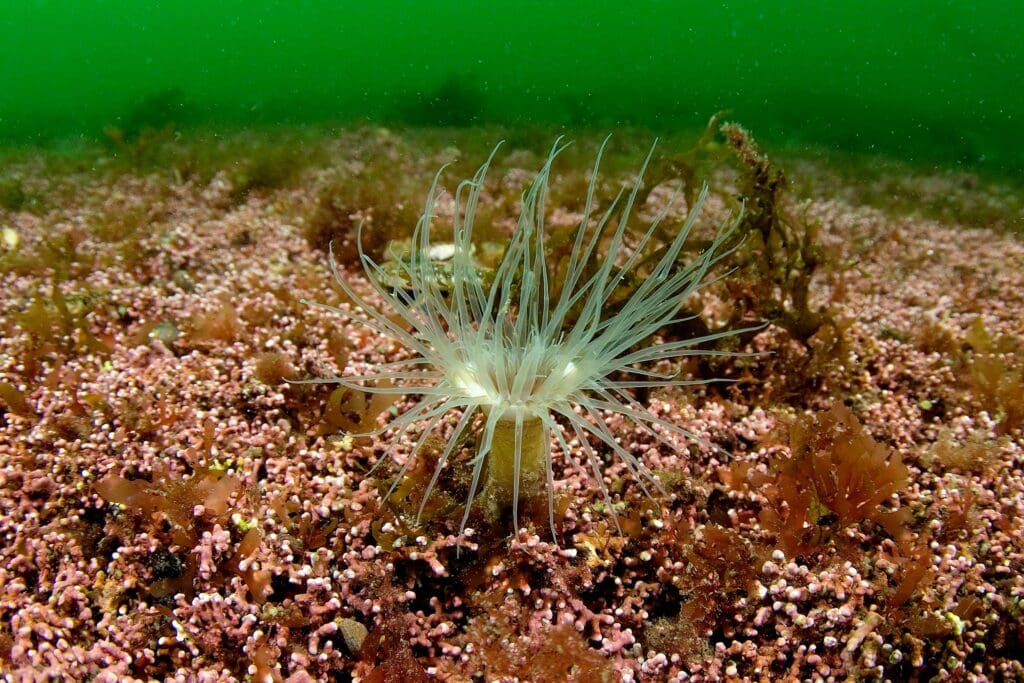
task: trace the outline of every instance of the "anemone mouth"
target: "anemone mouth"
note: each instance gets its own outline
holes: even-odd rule
[[[643,233],[627,247],[627,228],[653,147],[628,191],[624,188],[607,208],[597,213],[594,196],[606,140],[597,154],[583,209],[560,281],[549,273],[544,226],[546,197],[552,162],[566,146],[556,142],[533,183],[524,192],[519,220],[490,283],[485,285],[473,261],[474,218],[486,175],[497,148],[472,178],[458,184],[452,216],[453,242],[444,249],[444,274],[436,259],[439,245],[430,240],[437,205],[439,169],[412,237],[412,255],[395,263],[405,287],[395,287],[394,275],[358,249],[366,277],[396,318],[372,306],[340,276],[331,253],[330,266],[337,283],[358,307],[358,312],[315,304],[353,319],[411,349],[413,358],[383,365],[359,377],[322,379],[378,393],[421,397],[380,432],[391,431],[388,457],[407,436],[420,432],[387,495],[391,495],[425,441],[451,410],[463,411],[422,498],[420,514],[461,434],[480,418],[479,450],[473,461],[472,480],[459,532],[464,531],[486,462],[490,462],[485,486],[511,490],[512,521],[517,528],[521,481],[542,482],[548,493],[548,520],[554,537],[552,442],[566,455],[574,439],[614,518],[611,496],[601,477],[604,452],[598,453],[589,440],[622,461],[646,495],[661,485],[634,455],[620,444],[602,416],[608,413],[619,414],[673,450],[675,436],[714,447],[681,427],[650,413],[633,395],[634,389],[702,384],[714,380],[686,379],[646,369],[649,364],[697,355],[749,355],[702,350],[705,343],[747,330],[724,330],[697,337],[646,346],[642,343],[678,317],[684,302],[705,283],[709,272],[736,246],[728,244],[737,221],[726,221],[708,247],[686,262],[682,251],[707,195],[706,186],[673,237],[660,243],[663,221],[678,195],[668,202]],[[639,270],[645,249],[655,257],[644,259],[644,275],[627,296],[621,296],[620,284]],[[505,472],[511,482],[493,483],[495,471]]]
[[[472,359],[458,362],[445,371],[445,380],[454,393],[461,393],[467,400],[478,400],[486,405],[498,408],[543,412],[556,403],[568,401],[573,394],[581,389],[580,381],[586,379],[586,360],[569,354],[557,344],[550,346],[535,344],[529,349],[508,349],[498,340],[491,340],[492,343],[483,345],[483,353],[472,353]]]

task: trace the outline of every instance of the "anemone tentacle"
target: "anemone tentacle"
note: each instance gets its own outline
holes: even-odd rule
[[[548,521],[555,536],[551,437],[568,460],[571,440],[576,439],[614,519],[612,496],[602,479],[601,458],[590,439],[619,458],[645,493],[662,486],[643,464],[616,440],[601,413],[617,413],[670,447],[669,434],[710,446],[698,436],[651,413],[629,393],[638,388],[693,386],[718,379],[686,379],[644,368],[640,364],[704,355],[746,355],[738,352],[703,350],[707,343],[745,330],[722,330],[695,337],[636,349],[637,345],[672,323],[694,317],[678,315],[685,301],[708,281],[710,272],[732,251],[729,241],[737,221],[726,221],[708,247],[683,265],[681,253],[709,192],[705,186],[675,234],[626,301],[608,313],[618,286],[644,264],[643,251],[660,232],[675,198],[663,207],[636,241],[627,248],[627,229],[653,149],[647,154],[631,187],[621,190],[608,207],[596,214],[595,190],[607,138],[596,155],[587,194],[560,286],[548,274],[544,224],[548,186],[553,162],[566,146],[557,140],[535,179],[523,194],[519,220],[489,285],[485,287],[473,257],[474,222],[486,176],[498,147],[473,176],[456,186],[449,288],[442,290],[430,233],[436,214],[441,170],[436,174],[412,237],[412,254],[394,263],[408,287],[395,287],[385,270],[363,250],[360,231],[358,256],[370,285],[404,324],[374,307],[342,278],[331,251],[329,264],[335,280],[355,305],[354,311],[310,301],[325,310],[345,315],[417,354],[407,360],[384,364],[364,375],[313,379],[378,393],[421,395],[421,401],[389,422],[395,438],[382,462],[417,424],[423,426],[387,495],[391,495],[428,437],[451,410],[462,411],[450,440],[441,455],[418,508],[419,518],[462,434],[476,423],[480,432],[466,506],[459,528],[464,531],[489,458],[507,458],[513,524],[517,525],[522,482],[527,482],[525,448],[541,447],[542,486],[548,490]],[[603,240],[607,240],[607,258],[597,256]],[[528,434],[544,443],[525,444]],[[372,386],[383,379],[389,386]]]

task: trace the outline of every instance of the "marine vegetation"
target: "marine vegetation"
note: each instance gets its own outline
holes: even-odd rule
[[[645,493],[661,487],[657,479],[616,439],[604,416],[616,413],[675,450],[671,437],[698,438],[678,426],[649,412],[632,391],[707,383],[648,365],[716,352],[704,350],[709,341],[745,330],[711,331],[707,334],[645,346],[644,342],[679,318],[682,304],[703,285],[713,267],[726,256],[736,221],[727,221],[707,247],[683,265],[681,255],[708,192],[701,192],[669,244],[659,245],[660,258],[645,261],[640,258],[659,231],[667,206],[638,238],[627,229],[653,147],[631,188],[623,188],[609,205],[598,209],[594,194],[604,146],[599,150],[566,267],[556,275],[549,271],[545,246],[545,201],[553,161],[566,146],[556,143],[534,181],[523,194],[521,213],[502,260],[485,282],[474,259],[474,219],[492,155],[473,177],[460,183],[455,193],[451,245],[433,241],[432,229],[438,209],[438,172],[415,229],[409,254],[385,269],[360,248],[360,259],[369,283],[398,318],[375,307],[338,270],[331,252],[331,267],[338,284],[356,306],[343,308],[321,303],[313,304],[350,318],[406,346],[414,353],[409,359],[383,364],[363,375],[311,379],[306,382],[331,382],[368,392],[396,396],[417,395],[421,398],[374,435],[391,430],[390,446],[377,465],[398,453],[407,437],[420,431],[388,495],[412,466],[419,451],[452,410],[461,413],[422,497],[418,518],[463,433],[475,425],[480,434],[460,530],[464,532],[477,491],[493,516],[511,507],[513,525],[519,529],[519,503],[531,504],[547,491],[548,521],[555,535],[551,438],[564,454],[577,437],[611,511],[611,495],[603,483],[601,457],[589,440],[593,438],[622,460]],[[628,299],[618,300],[616,289],[628,277],[641,280]],[[449,250],[443,271],[436,255]]]
[[[731,167],[736,174],[736,201],[741,202],[744,210],[733,235],[734,241],[743,243],[729,264],[737,268],[737,276],[729,281],[730,294],[735,302],[736,320],[754,318],[770,322],[786,330],[794,338],[805,344],[824,326],[837,327],[827,310],[814,308],[810,300],[810,282],[826,258],[818,239],[819,226],[815,223],[795,214],[791,187],[782,169],[772,162],[748,130],[735,122],[720,122],[726,112],[719,112],[710,119],[704,133],[695,145],[686,152],[669,156],[659,161],[653,173],[656,179],[681,178],[687,202],[692,204],[703,185],[699,178],[712,174],[718,167]]]

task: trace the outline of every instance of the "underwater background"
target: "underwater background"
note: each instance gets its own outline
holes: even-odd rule
[[[662,132],[701,128],[712,113],[723,109],[757,131],[763,143],[811,145],[858,152],[880,152],[914,162],[1018,170],[1024,163],[1024,57],[1019,45],[1024,6],[1018,3],[937,1],[832,3],[736,1],[732,2],[346,2],[140,2],[121,0],[70,2],[40,0],[4,4],[0,16],[5,49],[0,50],[0,142],[66,144],[77,139],[101,139],[106,126],[126,132],[172,122],[176,129],[378,121],[398,125],[524,124],[575,128],[636,126]]]
[[[969,2],[239,2],[18,0],[0,4],[0,680],[286,683],[857,681],[1024,681],[1024,99],[1020,3]]]

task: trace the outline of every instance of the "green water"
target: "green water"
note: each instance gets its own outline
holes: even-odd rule
[[[728,109],[766,144],[806,143],[855,152],[881,152],[914,161],[1011,169],[1024,168],[1024,51],[1020,47],[1024,3],[999,1],[727,2],[485,2],[481,1],[333,2],[82,0],[5,2],[0,10],[0,75],[0,140],[18,143],[101,137],[105,125],[129,130],[172,121],[177,129],[373,120],[391,124],[456,125],[485,122],[613,129],[625,125],[664,130],[699,127],[715,110]]]

